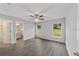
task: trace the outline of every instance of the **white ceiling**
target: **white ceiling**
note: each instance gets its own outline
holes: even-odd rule
[[[67,17],[67,15],[68,15],[73,5],[73,4],[70,3],[16,3],[16,4],[10,4],[9,6],[8,4],[0,4],[0,12],[1,14],[8,15],[8,16],[13,16],[13,17],[21,18],[26,20],[29,20],[29,16],[28,15],[33,14],[31,12],[27,11],[28,9],[32,10],[34,13],[37,13],[45,9],[48,9],[42,13],[49,17],[48,18],[46,18],[46,20],[52,20],[56,18]],[[34,20],[31,20],[31,21],[34,21]],[[26,11],[25,9],[27,9]],[[24,8],[26,8],[24,9]]]

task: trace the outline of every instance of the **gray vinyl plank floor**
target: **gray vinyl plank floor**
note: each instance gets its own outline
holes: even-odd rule
[[[5,44],[0,45],[0,56],[68,56],[68,52],[66,48],[66,45],[62,43],[51,41],[42,39],[34,38],[33,39],[25,40],[17,40],[17,43],[12,45],[3,45]]]

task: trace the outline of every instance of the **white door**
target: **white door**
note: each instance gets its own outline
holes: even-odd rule
[[[4,21],[3,22],[3,43],[11,43],[11,21],[6,21],[8,20]]]

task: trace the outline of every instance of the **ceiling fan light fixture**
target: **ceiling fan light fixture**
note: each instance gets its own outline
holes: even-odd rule
[[[35,22],[38,22],[40,20],[36,19],[35,18]]]

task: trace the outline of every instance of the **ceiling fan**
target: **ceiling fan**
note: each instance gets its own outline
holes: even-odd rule
[[[34,15],[30,15],[28,16],[33,18],[36,19],[37,22],[37,18],[39,20],[44,20],[44,17],[46,17],[42,14],[32,14]]]
[[[42,20],[46,20],[44,19],[49,17],[45,15],[45,11],[46,13],[49,9],[50,11],[50,8],[53,6],[51,5],[48,7],[37,13],[34,12],[28,8],[25,8],[18,5],[16,5],[14,6],[20,7],[27,11],[31,13],[32,14],[28,15],[28,17],[33,19],[37,22]],[[11,5],[11,3],[6,3],[9,5]]]

